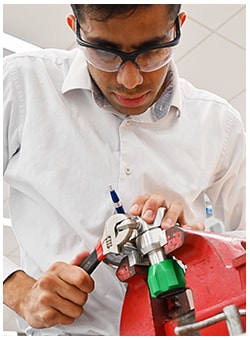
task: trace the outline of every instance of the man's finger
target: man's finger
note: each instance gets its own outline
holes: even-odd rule
[[[138,196],[134,201],[130,210],[131,215],[140,216],[148,223],[153,223],[154,220],[156,216],[157,212],[160,207],[168,207],[164,198],[161,194],[155,193],[156,194],[149,195],[145,194],[145,195]]]
[[[205,229],[205,225],[201,222],[197,222],[197,223],[192,225],[186,224],[182,226],[185,229],[191,230],[204,231]]]
[[[175,201],[173,201],[167,210],[161,223],[161,227],[164,229],[168,229],[174,226],[177,222],[181,225],[183,225],[187,224],[187,223],[184,216],[184,206],[182,202],[177,200]]]
[[[90,253],[87,251],[83,251],[79,253],[78,253],[70,263],[70,264],[74,265],[78,265],[77,266],[81,264],[84,259],[88,256],[89,256]]]

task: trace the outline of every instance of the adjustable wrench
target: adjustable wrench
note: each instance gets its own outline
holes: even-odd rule
[[[122,247],[129,239],[134,229],[138,229],[140,226],[139,222],[131,217],[125,214],[114,214],[106,221],[102,238],[98,242],[91,254],[79,265],[82,268],[90,274],[92,273],[99,263],[105,259],[107,255],[112,254],[116,254],[118,255],[122,253]]]

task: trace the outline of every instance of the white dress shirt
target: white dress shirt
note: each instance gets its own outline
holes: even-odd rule
[[[55,261],[71,261],[78,252],[84,250],[92,251],[102,233],[105,220],[115,212],[109,194],[109,183],[117,190],[127,211],[135,197],[139,194],[161,192],[169,204],[176,199],[184,201],[186,219],[191,223],[205,220],[203,192],[207,193],[213,204],[215,214],[224,224],[227,232],[245,229],[245,137],[240,115],[223,99],[211,93],[195,88],[187,80],[179,79],[174,62],[169,73],[170,85],[156,103],[143,114],[135,116],[126,116],[116,112],[92,83],[81,51],[77,49],[72,51],[48,50],[6,57],[4,63],[4,180],[10,184],[9,204],[12,224],[20,246],[21,256],[21,268],[36,279]],[[126,285],[118,281],[113,268],[101,263],[92,275],[97,285],[89,297],[82,316],[71,325],[39,330],[28,329],[29,334],[89,334],[118,335],[120,315]],[[3,272],[5,277],[19,268],[8,262]],[[24,329],[28,326],[21,320]]]

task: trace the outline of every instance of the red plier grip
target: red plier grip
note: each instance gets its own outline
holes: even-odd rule
[[[105,257],[104,253],[103,255],[103,250],[101,242],[101,239],[97,244],[95,248],[89,256],[83,260],[83,261],[79,266],[82,268],[90,275],[98,265]]]

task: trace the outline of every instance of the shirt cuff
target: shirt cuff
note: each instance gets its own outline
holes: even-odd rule
[[[8,258],[5,255],[4,257],[3,274],[3,283],[10,275],[19,270],[22,270],[20,266],[17,265]]]

